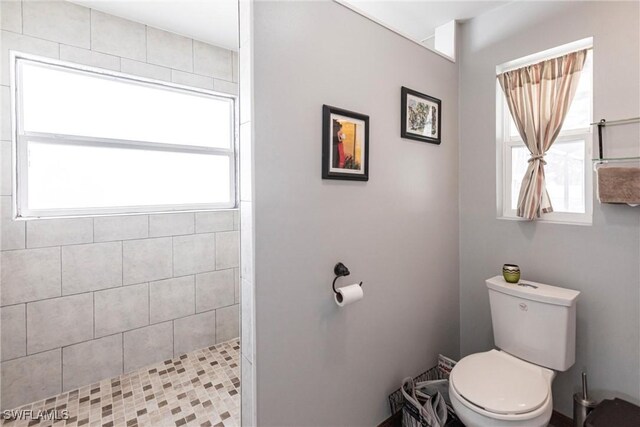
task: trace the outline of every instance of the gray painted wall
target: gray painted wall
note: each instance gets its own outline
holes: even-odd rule
[[[387,394],[399,387],[402,378],[434,366],[439,351],[457,358],[459,341],[458,282],[458,161],[457,134],[458,66],[333,2],[256,2],[254,16],[255,233],[257,408],[258,425],[373,426],[388,416]],[[323,103],[370,115],[370,179],[367,183],[321,180],[321,131]],[[404,85],[443,100],[442,146],[400,139],[400,87]],[[341,310],[334,302],[331,289],[333,265],[342,260],[353,274],[341,284],[364,280],[365,300]]]
[[[580,290],[582,294],[578,302],[577,361],[573,368],[557,377],[554,383],[555,409],[570,415],[572,393],[577,390],[581,369],[587,369],[595,396],[600,398],[614,393],[636,402],[640,399],[640,208],[594,203],[593,226],[581,226],[519,222],[496,219],[495,65],[589,36],[594,36],[594,118],[618,119],[640,115],[640,12],[638,3],[586,2],[514,2],[477,18],[463,25],[460,39],[460,290],[461,356],[490,349],[493,345],[489,304],[484,280],[500,272],[501,265],[506,262],[519,263],[526,279]],[[608,130],[610,136],[604,144],[640,144],[640,126],[632,125]]]

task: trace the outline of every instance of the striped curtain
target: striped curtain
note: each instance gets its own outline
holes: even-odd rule
[[[531,154],[527,170],[522,182],[517,205],[517,216],[532,220],[540,217],[542,213],[548,213],[553,211],[550,199],[546,189],[544,169],[545,162],[544,156],[558,136],[574,96],[587,54],[587,50],[583,50],[503,73],[497,76],[506,98],[509,109],[520,135]]]

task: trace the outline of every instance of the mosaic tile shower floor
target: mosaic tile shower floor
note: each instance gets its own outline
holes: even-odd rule
[[[138,426],[169,427],[197,426],[206,427],[228,427],[240,425],[240,370],[239,363],[240,345],[236,339],[196,351],[110,379],[105,380],[43,400],[23,406],[17,409],[36,412],[41,411],[68,411],[68,419],[57,420],[29,419],[3,420],[0,425],[8,427],[86,426],[91,427],[134,427]]]

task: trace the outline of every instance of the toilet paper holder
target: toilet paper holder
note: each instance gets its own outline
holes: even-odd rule
[[[337,290],[336,292],[335,284],[338,278],[350,275],[350,271],[349,270],[343,263],[339,262],[334,266],[334,273],[336,276],[333,281],[332,286],[332,288],[335,294],[338,294]],[[363,284],[362,280],[359,284],[361,288]]]

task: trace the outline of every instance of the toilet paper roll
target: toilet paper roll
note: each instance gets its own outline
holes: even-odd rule
[[[363,291],[362,287],[358,284],[354,284],[338,288],[337,289],[337,294],[335,294],[335,300],[337,305],[342,306],[348,305],[357,301],[361,300],[363,297]]]

